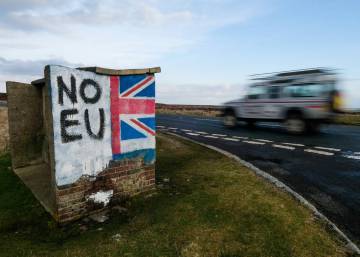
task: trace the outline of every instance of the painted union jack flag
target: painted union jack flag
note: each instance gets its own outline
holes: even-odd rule
[[[154,151],[155,147],[155,80],[154,75],[143,74],[143,75],[112,76],[110,79],[110,90],[111,103],[110,107],[111,113],[112,139],[112,149],[113,159],[120,159],[123,155],[136,152],[149,150]]]

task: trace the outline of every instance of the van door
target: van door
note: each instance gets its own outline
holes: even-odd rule
[[[242,117],[247,118],[254,119],[258,119],[262,118],[264,110],[264,100],[266,93],[265,87],[261,85],[257,86],[253,86],[249,88],[249,91],[247,96],[243,103],[242,107],[244,116]]]
[[[267,119],[280,119],[281,115],[281,111],[282,103],[280,102],[279,101],[281,93],[281,86],[275,85],[273,86],[268,86],[267,89],[267,98],[264,105],[264,118]]]

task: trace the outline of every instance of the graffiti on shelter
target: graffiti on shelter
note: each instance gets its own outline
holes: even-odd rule
[[[142,157],[145,163],[152,163],[155,159],[155,83],[154,76],[149,74],[137,75],[113,76],[100,75],[90,72],[58,66],[50,66],[50,83],[54,136],[54,147],[56,182],[58,186],[74,183],[82,176],[95,176],[107,167],[111,161],[121,160],[125,158],[133,158]]]

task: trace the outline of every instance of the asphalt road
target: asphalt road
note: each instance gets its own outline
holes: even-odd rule
[[[236,155],[269,173],[285,183],[312,203],[343,230],[355,243],[360,244],[360,127],[353,126],[329,125],[322,128],[320,133],[313,135],[293,136],[286,133],[279,124],[262,123],[254,128],[248,128],[242,125],[235,129],[228,129],[222,126],[221,120],[217,118],[206,118],[174,115],[157,115],[157,129],[170,131],[203,143],[215,146]]]

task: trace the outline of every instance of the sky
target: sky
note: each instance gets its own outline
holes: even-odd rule
[[[157,75],[157,102],[183,104],[219,104],[244,95],[250,74],[317,67],[327,67],[337,69],[340,78],[339,85],[343,90],[347,108],[360,108],[360,0],[304,0],[300,1],[288,0],[136,0],[0,0],[0,93],[5,91],[5,80],[28,82],[43,77],[43,69],[46,64],[58,64],[71,67],[88,66],[96,66],[119,69],[161,66],[162,72]]]

